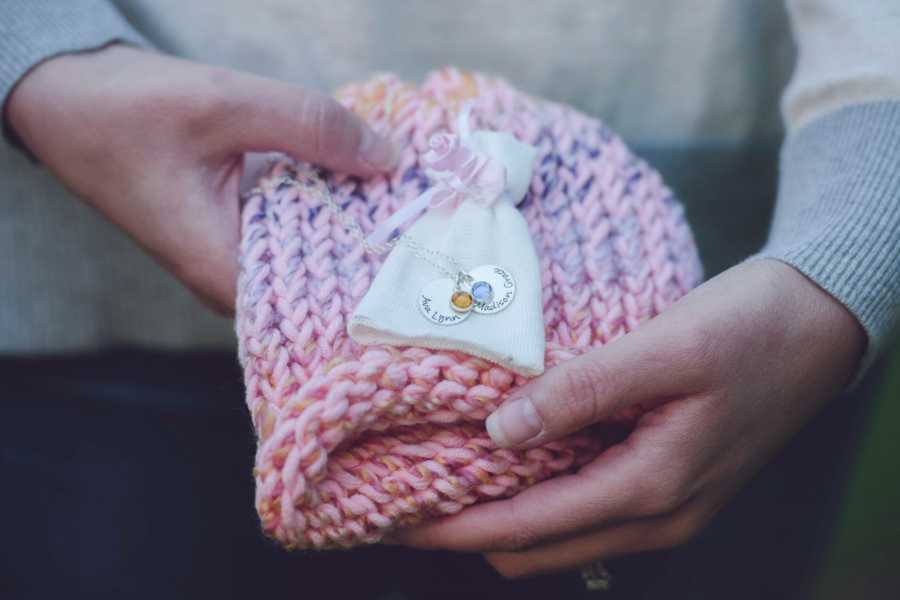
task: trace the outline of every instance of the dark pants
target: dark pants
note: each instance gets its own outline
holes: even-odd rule
[[[239,368],[232,354],[171,354],[124,351],[76,358],[0,360],[0,598],[11,600],[63,598],[94,600],[112,599],[249,598],[278,593],[280,598],[508,598],[802,598],[807,596],[832,525],[868,395],[865,389],[831,404],[746,488],[697,539],[679,550],[609,561],[615,588],[610,593],[585,593],[578,573],[513,582],[502,581],[479,556],[379,547],[328,553],[285,552],[260,535],[253,506],[252,463],[255,443],[245,406]]]

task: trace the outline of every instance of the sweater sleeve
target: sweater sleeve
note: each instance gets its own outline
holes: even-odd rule
[[[758,256],[779,259],[801,271],[849,309],[866,331],[869,341],[864,367],[876,356],[896,322],[900,308],[900,40],[900,0],[788,0],[798,51],[797,68],[781,100],[788,133],[781,152],[778,200],[768,242]]]
[[[144,39],[107,0],[4,0],[0,6],[0,106],[3,110],[3,134],[10,143],[16,142],[5,121],[5,109],[7,100],[18,81],[35,66],[45,60],[64,53],[96,49],[117,41],[143,46],[150,46]]]

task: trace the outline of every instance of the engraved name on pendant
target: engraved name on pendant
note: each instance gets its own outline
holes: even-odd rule
[[[455,325],[467,319],[473,312],[486,315],[496,314],[509,306],[515,297],[516,285],[512,274],[504,268],[494,265],[481,265],[468,272],[472,282],[463,290],[450,278],[436,279],[426,285],[420,293],[417,301],[420,312],[426,319],[435,324],[445,326]],[[462,290],[472,300],[470,308],[463,310],[452,308],[451,299]]]
[[[468,318],[470,313],[460,313],[453,310],[450,305],[450,299],[456,288],[455,282],[449,278],[435,279],[425,286],[419,295],[418,304],[420,311],[426,319],[438,325],[453,325],[461,322]]]
[[[479,282],[485,282],[489,284],[492,290],[492,298],[489,302],[481,303],[476,302],[472,310],[477,313],[489,315],[498,313],[508,307],[514,299],[516,289],[515,282],[512,276],[506,269],[493,265],[482,265],[470,271],[469,275],[473,278],[473,286]]]

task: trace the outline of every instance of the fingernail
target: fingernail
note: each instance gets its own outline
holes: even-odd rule
[[[491,438],[498,446],[507,447],[522,444],[537,436],[542,431],[542,425],[538,414],[531,400],[525,396],[506,403],[489,416],[486,421],[486,428]]]
[[[368,127],[363,127],[363,134],[359,149],[359,155],[361,160],[367,165],[373,169],[380,171],[385,171],[394,167],[399,159],[399,152],[395,145],[389,140],[378,134]]]

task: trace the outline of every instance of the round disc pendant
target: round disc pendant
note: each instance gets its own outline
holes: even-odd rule
[[[469,295],[469,310],[458,311],[452,304],[453,297],[459,292],[454,281],[448,278],[434,280],[425,286],[420,292],[417,303],[421,314],[432,323],[445,326],[454,325],[463,321],[471,314],[473,304]]]
[[[473,312],[484,314],[496,314],[509,306],[515,297],[516,288],[515,281],[510,272],[496,265],[481,265],[468,272],[473,279],[471,287],[471,293],[474,300]]]
[[[498,313],[508,307],[514,299],[516,288],[515,281],[509,271],[494,265],[481,265],[467,272],[471,279],[459,283],[449,278],[437,279],[427,284],[420,292],[417,302],[421,314],[431,322],[440,325],[452,325],[462,322],[474,312],[487,315]]]

